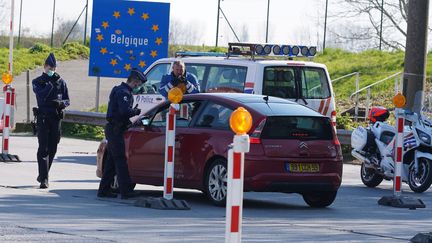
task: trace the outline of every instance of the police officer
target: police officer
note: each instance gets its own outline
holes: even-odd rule
[[[97,196],[100,197],[108,197],[112,198],[117,197],[117,194],[113,193],[110,186],[114,179],[114,176],[117,175],[121,197],[123,199],[139,196],[135,191],[134,193],[132,186],[125,154],[125,145],[123,135],[130,123],[129,118],[140,114],[140,109],[136,108],[132,108],[133,103],[132,90],[138,87],[143,83],[147,81],[147,79],[143,73],[137,69],[133,68],[131,71],[126,83],[124,82],[112,89],[109,99],[107,114],[107,119],[108,123],[105,128],[105,135],[107,139],[107,159],[104,165],[104,169]]]
[[[179,60],[173,63],[173,69],[171,73],[163,76],[162,77],[159,90],[160,94],[167,98],[169,90],[174,87],[178,87],[182,89],[185,94],[199,93],[199,84],[196,77],[189,73],[185,72],[185,65],[183,61]]]
[[[68,89],[66,83],[56,71],[56,59],[53,53],[50,53],[45,62],[43,74],[32,81],[33,90],[36,96],[38,109],[36,114],[37,120],[37,133],[39,146],[37,151],[38,169],[39,174],[37,180],[40,184],[40,188],[44,189],[48,187],[48,174],[57,150],[57,146],[60,140],[60,124],[63,117],[63,110],[70,104],[69,100]]]

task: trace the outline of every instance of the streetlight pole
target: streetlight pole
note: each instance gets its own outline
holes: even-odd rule
[[[268,36],[269,20],[269,12],[270,4],[270,0],[268,0],[267,12],[267,16],[266,29],[266,43],[268,43]]]
[[[56,0],[52,1],[54,2],[53,7],[53,12],[52,25],[51,40],[51,47],[53,47],[53,38],[54,24],[55,12],[55,8]]]
[[[379,48],[380,52],[382,49],[382,36],[383,22],[383,18],[384,4],[384,0],[382,0],[381,9],[381,16],[380,31],[380,35]]]
[[[219,25],[220,9],[220,0],[218,0],[218,4],[217,15],[217,20],[216,35],[216,40],[215,44],[216,42],[215,46],[217,47],[218,45]]]
[[[325,15],[324,29],[323,44],[323,53],[325,49],[326,35],[326,30],[327,20],[328,4],[328,0],[326,0]]]

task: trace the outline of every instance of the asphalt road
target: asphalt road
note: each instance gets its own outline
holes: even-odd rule
[[[96,100],[96,91],[97,77],[88,77],[88,60],[73,60],[58,63],[57,71],[64,80],[66,80],[70,95],[71,105],[68,109],[75,110],[87,110],[95,108]],[[17,108],[15,112],[15,121],[22,122],[27,120],[27,105],[29,100],[30,106],[30,119],[32,119],[31,108],[36,105],[36,99],[31,86],[32,80],[42,74],[42,67],[29,71],[29,84],[28,88],[29,92],[29,99],[27,97],[27,73],[25,72],[15,77],[12,86],[16,91],[16,101]],[[123,81],[122,79],[108,78],[101,78],[100,85],[99,105],[107,104],[109,93],[113,87]]]
[[[199,191],[175,189],[174,198],[187,200],[193,209],[189,211],[165,211],[133,206],[134,200],[100,199],[95,196],[99,181],[95,174],[95,159],[98,142],[62,138],[50,175],[50,190],[39,189],[35,179],[37,174],[36,152],[37,142],[36,137],[22,136],[12,136],[10,153],[19,155],[23,162],[19,163],[0,163],[0,242],[223,242],[225,227],[225,209],[210,205]],[[299,195],[276,193],[245,193],[243,217],[243,242],[407,242],[417,233],[431,231],[432,219],[432,189],[422,194],[411,194],[407,185],[403,185],[404,195],[421,198],[427,205],[426,209],[409,210],[380,206],[376,203],[380,197],[392,194],[392,183],[386,182],[374,189],[363,187],[359,177],[359,165],[344,164],[343,183],[336,200],[330,207],[322,209],[314,209],[307,206]],[[145,196],[161,196],[163,188],[141,185],[136,188]]]

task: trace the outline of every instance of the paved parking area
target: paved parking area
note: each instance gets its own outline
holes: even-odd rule
[[[12,136],[11,141],[11,153],[19,155],[23,162],[19,163],[0,163],[0,241],[5,242],[169,242],[223,242],[225,227],[225,209],[210,205],[199,191],[175,189],[175,198],[187,200],[192,207],[191,211],[164,211],[132,206],[135,200],[100,199],[95,196],[99,181],[95,174],[95,159],[98,142],[64,138],[60,142],[59,151],[51,171],[50,186],[49,190],[39,189],[36,181],[37,169],[36,156],[37,138],[28,136]],[[406,242],[419,232],[428,232],[432,223],[432,213],[429,208],[432,204],[431,190],[417,196],[409,192],[409,188],[404,184],[404,194],[421,198],[427,205],[427,209],[408,210],[379,206],[376,201],[382,196],[392,194],[392,184],[386,181],[376,189],[367,188],[361,184],[359,176],[359,166],[345,164],[344,169],[343,185],[334,204],[324,209],[313,209],[308,207],[299,195],[276,193],[245,193],[243,225],[243,242]],[[141,185],[136,188],[145,196],[161,196],[163,188]]]

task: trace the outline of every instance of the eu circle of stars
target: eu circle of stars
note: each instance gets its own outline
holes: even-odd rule
[[[164,3],[117,0],[93,0],[93,6],[92,27],[90,47],[89,76],[112,77],[127,77],[131,68],[139,68],[142,72],[155,61],[168,56],[169,3]]]

